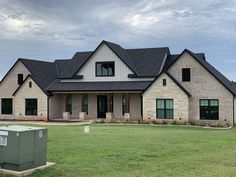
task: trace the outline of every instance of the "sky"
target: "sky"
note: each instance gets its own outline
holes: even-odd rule
[[[25,58],[52,61],[56,59],[69,59],[78,51],[90,51],[95,49],[103,39],[119,44],[124,48],[132,48],[169,47],[172,54],[180,53],[186,48],[194,52],[204,52],[208,61],[216,68],[231,80],[236,80],[236,0],[146,0],[49,0],[0,0],[0,79],[2,78],[18,58]]]

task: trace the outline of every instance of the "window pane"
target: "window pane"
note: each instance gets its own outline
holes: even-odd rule
[[[85,95],[83,98],[83,112],[86,112],[88,115],[88,95]]]
[[[218,120],[219,118],[219,101],[215,99],[203,99],[205,100],[200,100],[200,119],[211,120]]]
[[[185,81],[190,81],[190,68],[183,68],[182,71],[182,79],[183,83]]]
[[[208,100],[202,100],[204,99],[200,100],[200,106],[208,106]]]
[[[166,118],[168,119],[172,119],[173,117],[173,110],[171,109],[167,109],[166,112]]]
[[[114,63],[110,63],[109,66],[109,70],[108,68],[109,72],[109,76],[113,76],[114,74]]]
[[[12,99],[2,99],[2,103],[0,104],[2,104],[1,109],[2,107],[2,114],[12,114]]]
[[[166,109],[173,109],[173,100],[166,100]]]
[[[37,99],[26,99],[25,102],[25,110],[26,108],[25,113],[27,115],[37,115]]]
[[[164,109],[164,100],[158,99],[157,102],[157,108],[160,109]]]
[[[96,75],[99,76],[114,76],[114,62],[97,62],[96,65]]]
[[[218,106],[218,100],[210,100],[210,106]]]
[[[101,68],[101,64],[97,63],[96,66],[96,75],[101,76],[102,74]]]
[[[102,74],[103,76],[107,76],[108,74],[108,66],[105,62],[103,65],[102,63]]]
[[[69,113],[72,114],[72,97],[70,94],[67,98],[67,112],[71,112]]]
[[[21,85],[23,82],[23,74],[18,74],[18,85]]]
[[[157,118],[163,119],[164,117],[165,119],[165,113],[164,115],[165,110],[163,109],[157,109]]]

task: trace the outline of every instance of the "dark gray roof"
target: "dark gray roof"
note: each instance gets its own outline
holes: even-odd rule
[[[88,83],[84,82],[74,83],[60,83],[55,79],[65,78],[63,79],[73,78],[77,72],[81,69],[86,62],[93,54],[96,50],[95,51],[81,52],[77,52],[71,59],[55,60],[55,62],[47,62],[28,59],[19,59],[30,71],[35,82],[41,87],[44,92],[50,94],[47,91],[54,89],[71,89],[90,90],[88,89],[97,90],[117,90],[132,89],[137,90],[144,89],[148,86],[146,84],[151,82],[108,82],[106,83],[102,82],[96,83],[98,82]],[[154,77],[158,76],[162,70],[162,65],[164,73],[184,52],[188,52],[191,55],[202,65],[220,82],[232,93],[236,96],[236,86],[225,77],[205,60],[205,57],[203,53],[194,53],[186,49],[180,54],[171,55],[168,47],[158,48],[130,49],[125,49],[117,44],[106,41],[102,41],[98,47],[104,43],[135,73],[132,77],[145,77],[149,76]],[[10,70],[6,75],[10,72],[11,68]]]
[[[164,70],[170,67],[181,54],[171,54],[170,56],[169,54],[166,60],[164,68],[163,67]],[[205,54],[203,53],[194,53],[194,55],[200,59],[206,60],[205,59]]]
[[[93,52],[90,51],[86,52],[77,52],[72,58],[72,59],[57,60],[55,61],[57,69],[58,76],[56,77],[61,78],[70,78],[75,74],[78,69],[79,68],[85,63],[88,58],[92,53]]]
[[[161,68],[166,57],[170,54],[169,49],[168,47],[165,47],[161,48],[153,48],[135,49],[126,49],[126,50],[130,56],[134,65],[135,65],[138,77],[139,76],[151,76],[155,77],[156,76],[160,73],[162,68]]]
[[[117,44],[106,41],[103,41],[95,50],[103,43],[107,45],[137,76],[145,77],[146,76],[152,76],[154,77],[158,75],[162,68],[161,68],[164,61],[165,57],[166,56],[170,54],[169,49],[168,47],[158,48],[154,48],[132,49],[125,49],[120,46]],[[71,60],[56,60],[56,62],[58,70],[58,78],[72,78],[82,67],[86,62],[91,57],[94,52],[90,51],[86,52],[77,52]]]
[[[142,91],[152,82],[150,81],[131,81],[111,82],[61,82],[58,80],[51,85],[46,89],[49,91],[59,92],[62,91]]]
[[[46,88],[55,80],[57,75],[56,72],[56,68],[54,63],[41,61],[34,60],[28,59],[24,59],[20,58],[19,60],[22,62],[31,73],[31,76],[34,80],[40,87],[45,93],[47,93]]]

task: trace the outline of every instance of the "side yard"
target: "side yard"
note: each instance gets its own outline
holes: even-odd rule
[[[49,130],[48,153],[48,160],[57,163],[52,168],[34,173],[32,176],[37,177],[45,176],[49,177],[62,176],[75,177],[79,176],[84,177],[96,177],[100,176],[115,177],[141,177],[145,176],[150,177],[172,177],[188,177],[192,176],[203,177],[223,176],[232,177],[236,177],[236,128],[228,130],[217,130],[179,126],[122,125],[91,125],[89,134],[85,134],[83,131],[84,126],[48,126]]]

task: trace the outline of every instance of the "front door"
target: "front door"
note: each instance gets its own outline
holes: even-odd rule
[[[106,118],[107,106],[107,96],[105,95],[98,95],[97,98],[97,117],[100,118]]]

